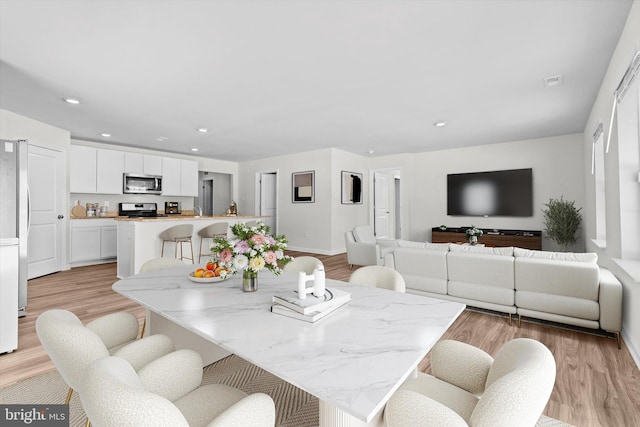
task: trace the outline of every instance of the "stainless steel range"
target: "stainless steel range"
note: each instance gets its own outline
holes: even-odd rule
[[[151,217],[165,217],[166,215],[157,213],[157,203],[119,203],[119,216],[126,216],[130,218]]]

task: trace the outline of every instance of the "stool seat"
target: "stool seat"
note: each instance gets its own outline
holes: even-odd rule
[[[220,238],[226,238],[228,235],[228,229],[229,227],[227,222],[219,222],[205,227],[198,231],[198,235],[201,237],[200,244],[199,263],[201,262],[201,258],[203,254],[202,250],[202,246],[205,240],[205,239]]]
[[[159,236],[162,240],[162,247],[161,256],[164,256],[164,248],[165,242],[173,242],[176,244],[175,248],[174,257],[178,259],[178,245],[180,248],[180,259],[190,259],[194,264],[193,248],[192,244],[193,226],[192,224],[183,224],[171,227],[161,232]],[[182,243],[189,243],[191,250],[191,258],[185,257],[183,254]]]

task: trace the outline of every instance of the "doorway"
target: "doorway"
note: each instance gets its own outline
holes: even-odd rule
[[[376,238],[389,239],[398,239],[402,237],[401,222],[401,200],[400,196],[401,192],[401,177],[399,169],[382,169],[372,171],[372,198],[373,204],[371,212],[374,231]]]
[[[203,215],[222,215],[229,207],[232,200],[231,175],[222,173],[202,171],[199,171],[199,183],[198,198],[194,206],[201,206]]]
[[[272,172],[264,172],[256,173],[256,214],[264,217],[263,221],[270,229],[270,234],[275,235],[277,234],[277,217],[278,193],[277,189],[278,175],[277,171]]]

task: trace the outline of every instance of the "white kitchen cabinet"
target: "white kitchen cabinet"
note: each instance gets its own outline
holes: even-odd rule
[[[116,258],[117,254],[117,228],[115,223],[111,226],[105,226],[101,227],[100,254],[101,259],[112,258]]]
[[[70,159],[70,193],[96,193],[96,189],[97,177],[96,173],[97,157],[97,148],[74,145],[71,145],[69,153]]]
[[[117,254],[117,239],[116,235],[117,231],[115,220],[110,218],[98,218],[94,219],[77,219],[71,220],[71,256],[70,263],[73,265],[87,265],[100,263],[106,260],[113,260]]]
[[[123,186],[124,158],[124,152],[115,150],[97,149],[96,185],[96,192],[100,194],[122,194]]]
[[[189,160],[181,160],[181,196],[198,197],[198,162]]]
[[[144,174],[144,155],[139,153],[125,152],[124,155],[124,172],[129,173],[133,173]]]
[[[162,184],[162,196],[181,196],[181,160],[175,158],[163,157],[162,160],[163,177]]]
[[[163,161],[164,157],[152,155],[148,155],[144,154],[143,157],[143,173],[149,175],[156,175],[163,176]]]

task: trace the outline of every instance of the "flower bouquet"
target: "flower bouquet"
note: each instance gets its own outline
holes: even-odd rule
[[[465,233],[471,245],[473,245],[477,244],[477,238],[483,235],[483,231],[472,225],[471,228],[467,229]]]
[[[256,226],[248,226],[243,223],[238,223],[230,227],[235,237],[231,239],[221,238],[214,239],[210,249],[212,254],[213,260],[226,270],[225,276],[233,275],[242,270],[244,279],[252,278],[256,280],[258,271],[266,269],[277,275],[282,272],[282,267],[292,260],[290,256],[283,254],[288,244],[285,235],[275,236],[269,235],[269,227],[259,220]]]

